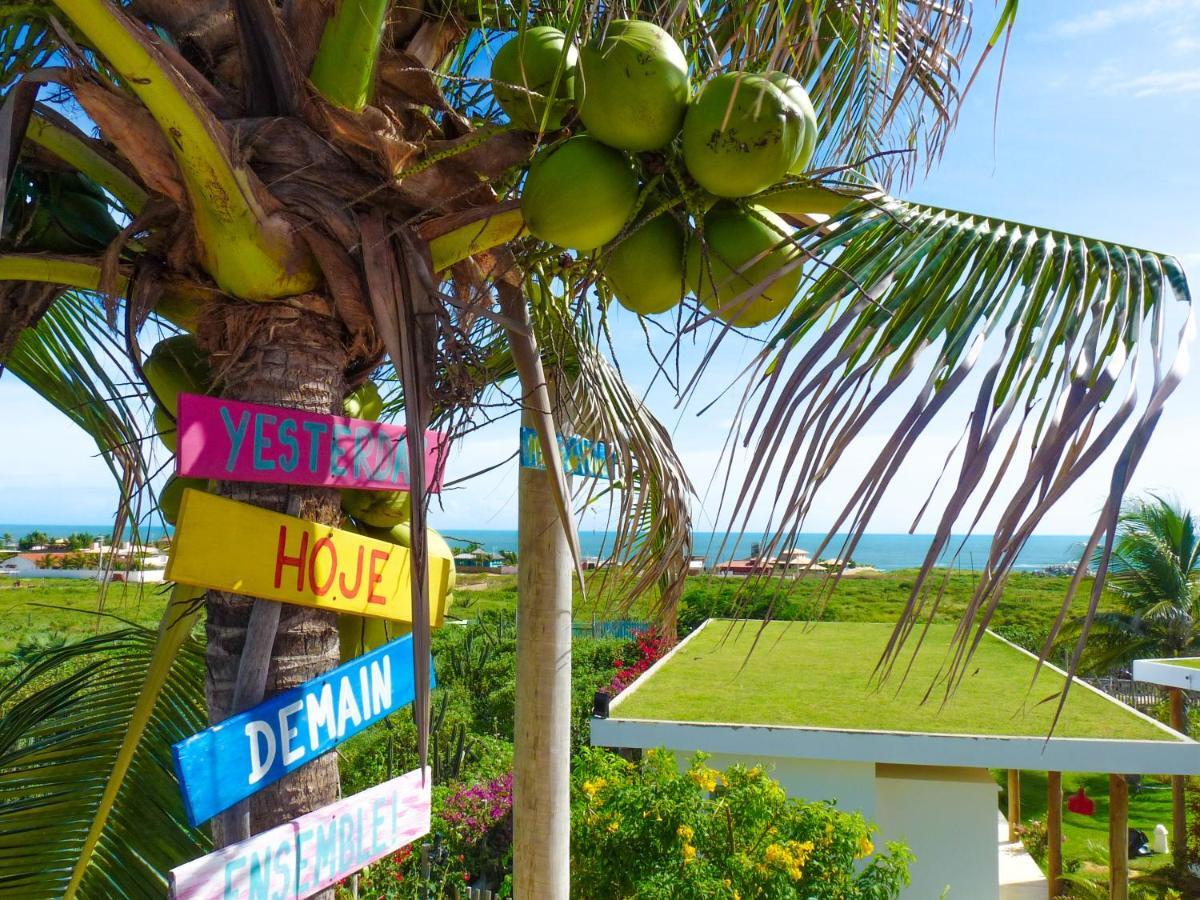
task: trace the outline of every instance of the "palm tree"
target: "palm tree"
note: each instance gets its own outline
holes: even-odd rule
[[[1086,658],[1090,667],[1100,672],[1128,666],[1137,658],[1164,658],[1200,655],[1200,537],[1194,515],[1174,501],[1156,496],[1131,501],[1123,508],[1119,521],[1117,538],[1109,565],[1107,587],[1117,600],[1120,608],[1098,613],[1094,618]],[[1072,623],[1076,630],[1084,623],[1080,620]]]
[[[0,271],[0,361],[93,437],[124,492],[113,533],[123,533],[156,469],[141,378],[142,345],[182,329],[199,335],[225,397],[331,413],[349,389],[378,370],[396,385],[391,412],[417,434],[433,423],[462,435],[498,396],[519,401],[545,448],[555,446],[556,419],[607,443],[620,490],[612,493],[617,547],[633,577],[620,582],[625,602],[652,591],[667,620],[681,592],[690,549],[689,485],[669,438],[605,353],[608,249],[574,257],[522,234],[520,174],[537,147],[570,132],[538,136],[506,126],[482,67],[499,34],[551,22],[586,43],[627,7],[560,0],[528,5],[374,0],[200,0],[185,4],[151,0],[38,0],[6,9],[0,19],[0,167],[7,189]],[[1002,511],[994,549],[967,616],[954,672],[961,673],[1021,546],[1049,507],[1112,442],[1124,440],[1110,495],[1087,552],[1111,529],[1121,494],[1180,370],[1162,363],[1169,300],[1191,301],[1179,263],[1158,253],[992,218],[905,202],[888,195],[941,154],[970,78],[968,0],[700,3],[629,6],[675,35],[697,80],[724,69],[788,71],[808,87],[822,125],[816,167],[757,198],[788,217],[805,282],[785,314],[757,337],[742,413],[732,436],[760,460],[725,508],[735,531],[762,497],[772,498],[768,547],[791,546],[821,484],[890,398],[915,381],[914,398],[835,524],[852,537],[837,555],[849,559],[881,495],[940,409],[985,359],[957,482],[938,522],[928,572],[969,504],[981,510],[1001,498],[989,472],[1006,468],[1030,431],[1037,449]],[[211,592],[206,599],[206,688],[210,721],[326,670],[337,661],[337,636],[328,614]],[[50,894],[94,891],[121,872],[125,841],[93,854],[107,808],[102,802],[85,846],[47,814],[6,852],[36,859]],[[255,832],[332,801],[339,787],[332,753],[254,796],[248,824]],[[717,343],[741,339],[689,302],[670,325],[678,343],[660,369],[688,398]],[[221,483],[225,496],[330,524],[341,516],[337,494],[327,490]],[[522,702],[541,749],[556,767],[544,784],[560,784],[565,756],[560,712],[529,701],[562,693],[525,683]],[[706,201],[667,159],[637,162],[681,218],[695,217]],[[568,487],[556,454],[550,452],[545,487],[564,533],[555,545],[578,556]],[[1118,402],[1115,392],[1145,356],[1155,381],[1146,399]],[[522,615],[561,609],[563,581],[523,592]],[[413,577],[417,660],[428,658],[428,605],[423,578]],[[415,572],[424,570],[426,498],[418,486],[412,503]],[[925,609],[925,575],[917,579],[888,660]],[[709,343],[695,372],[681,372],[679,346],[699,334]],[[568,810],[543,805],[548,831],[566,840]],[[246,829],[236,815],[214,827],[218,846]],[[566,653],[559,631],[521,653]],[[1007,3],[986,49],[1004,37],[1017,4]],[[414,705],[422,743],[428,726],[428,689]],[[164,646],[180,639],[177,623],[163,621]],[[537,863],[518,853],[518,883]],[[155,848],[159,862],[185,849]],[[517,793],[546,786],[526,779]]]
[[[1116,541],[1109,565],[1107,586],[1119,601],[1120,608],[1095,614],[1085,659],[1089,666],[1102,673],[1129,666],[1136,658],[1164,658],[1200,655],[1200,543],[1195,516],[1177,503],[1154,495],[1130,501],[1121,511]],[[1187,834],[1185,776],[1172,775],[1173,849],[1177,868],[1182,871],[1186,862],[1186,841],[1181,836]],[[1170,688],[1170,726],[1184,733],[1187,729],[1185,694],[1180,688]],[[1072,622],[1067,634],[1087,628],[1087,616]]]

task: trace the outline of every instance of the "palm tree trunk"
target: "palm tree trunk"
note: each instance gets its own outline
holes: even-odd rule
[[[557,511],[547,472],[520,468],[518,486],[519,515],[517,657],[514,764],[514,896],[523,900],[566,900],[569,894],[570,810],[569,788],[571,697],[572,558],[566,531]]]
[[[240,304],[226,307],[202,325],[201,334],[220,379],[220,393],[225,397],[327,414],[340,410],[344,389],[345,352],[336,322],[280,305]],[[303,683],[337,665],[339,658],[338,633],[334,614],[281,603],[263,686],[238,689],[239,664],[244,652],[253,654],[254,648],[245,645],[253,605],[269,602],[232,594],[209,591],[207,605],[207,694],[210,722],[216,724],[235,712],[235,692],[243,698],[242,706],[253,704],[264,689],[267,696]],[[249,805],[249,828],[252,835],[335,801],[339,792],[337,754],[329,752],[252,796]],[[337,490],[221,481],[218,493],[236,500],[326,524],[337,524],[341,513]],[[240,837],[228,817],[218,817],[213,824],[214,840],[218,848]],[[264,610],[268,624],[276,611]]]

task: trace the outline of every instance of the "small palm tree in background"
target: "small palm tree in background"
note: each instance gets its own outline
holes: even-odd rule
[[[1123,509],[1107,578],[1107,587],[1119,600],[1119,609],[1096,614],[1086,658],[1090,668],[1100,671],[1126,666],[1138,658],[1200,655],[1200,539],[1197,520],[1189,510],[1166,498],[1152,496],[1128,502]]]

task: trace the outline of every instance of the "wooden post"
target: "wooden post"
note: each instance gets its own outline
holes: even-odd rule
[[[569,895],[570,811],[569,780],[571,713],[572,557],[565,527],[558,514],[548,472],[521,467],[518,476],[518,587],[517,658],[514,776],[514,897],[544,900],[567,900]]]
[[[1018,827],[1021,821],[1020,790],[1020,770],[1010,769],[1008,773],[1008,815],[1007,819],[1008,829],[1008,839],[1009,843],[1018,841]]]
[[[1110,782],[1109,805],[1109,846],[1110,900],[1128,900],[1129,891],[1128,836],[1128,785],[1122,775],[1113,774],[1109,776]]]
[[[1047,772],[1047,867],[1048,897],[1052,899],[1058,897],[1062,889],[1062,818],[1063,802],[1062,777],[1060,772]]]
[[[1173,775],[1171,780],[1173,815],[1171,847],[1176,867],[1182,871],[1186,864],[1187,830],[1186,801],[1186,777],[1181,775]],[[1184,691],[1179,688],[1171,688],[1169,692],[1170,696],[1170,723],[1172,728],[1182,734],[1186,734],[1187,728]]]

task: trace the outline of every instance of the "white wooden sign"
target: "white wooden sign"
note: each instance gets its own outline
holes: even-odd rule
[[[173,869],[170,873],[170,896],[179,900],[248,900],[259,897],[292,900],[308,897],[338,882],[367,865],[426,835],[430,829],[431,803],[431,770],[416,770]]]

